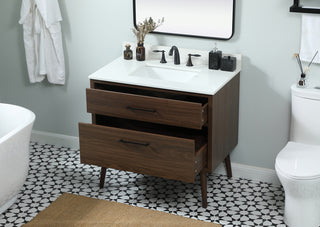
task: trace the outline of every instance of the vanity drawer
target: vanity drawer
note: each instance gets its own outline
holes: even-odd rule
[[[123,170],[176,180],[193,183],[195,180],[195,176],[206,166],[207,144],[205,141],[201,141],[196,138],[184,138],[134,130],[114,127],[80,123],[79,125],[80,153],[81,163],[96,165],[103,167]]]
[[[139,95],[119,92],[96,89],[86,89],[87,103],[87,110],[89,113],[98,114],[143,121],[177,126],[197,129],[201,129],[203,125],[207,123],[207,114],[208,104],[204,103],[155,97],[144,95]]]

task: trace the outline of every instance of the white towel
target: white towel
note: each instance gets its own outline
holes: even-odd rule
[[[25,49],[29,78],[30,82],[33,83],[42,81],[46,76],[50,83],[63,85],[65,82],[65,68],[60,21],[62,20],[58,0],[22,0],[19,23],[23,24]]]
[[[302,61],[310,62],[316,51],[320,51],[320,15],[316,14],[302,14],[302,22],[301,37],[300,56]],[[320,54],[318,54],[315,58],[313,62],[316,63],[320,63]]]

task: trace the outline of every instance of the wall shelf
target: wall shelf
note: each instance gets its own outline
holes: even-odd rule
[[[320,8],[309,8],[301,7],[300,4],[300,0],[294,0],[294,2],[293,4],[290,8],[290,12],[303,13],[309,13],[316,14],[320,14]]]

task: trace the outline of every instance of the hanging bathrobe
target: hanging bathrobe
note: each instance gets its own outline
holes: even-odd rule
[[[65,82],[65,68],[60,21],[62,20],[58,0],[22,0],[21,13],[19,23],[23,25],[24,37],[24,41],[27,65],[30,82],[33,83],[42,81],[46,76],[50,83],[63,85]]]

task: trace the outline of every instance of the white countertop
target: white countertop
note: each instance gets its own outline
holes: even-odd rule
[[[89,79],[134,85],[156,88],[187,92],[210,95],[214,95],[220,89],[236,75],[241,71],[241,55],[232,55],[237,57],[237,69],[233,72],[229,72],[218,70],[209,70],[207,64],[203,63],[198,63],[201,61],[194,61],[199,64],[194,64],[195,66],[191,67],[187,67],[183,61],[180,65],[174,65],[171,58],[166,60],[169,61],[165,64],[160,64],[160,53],[154,54],[157,58],[157,61],[149,57],[151,60],[142,61],[140,62],[134,59],[130,60],[124,60],[122,56],[111,62],[89,76]],[[184,71],[190,72],[195,72],[192,78],[186,81],[172,81],[161,79],[157,79],[146,76],[134,76],[134,72],[144,67],[149,67],[147,66],[170,69],[179,71],[180,73]],[[202,56],[208,55],[208,52],[204,52]]]

